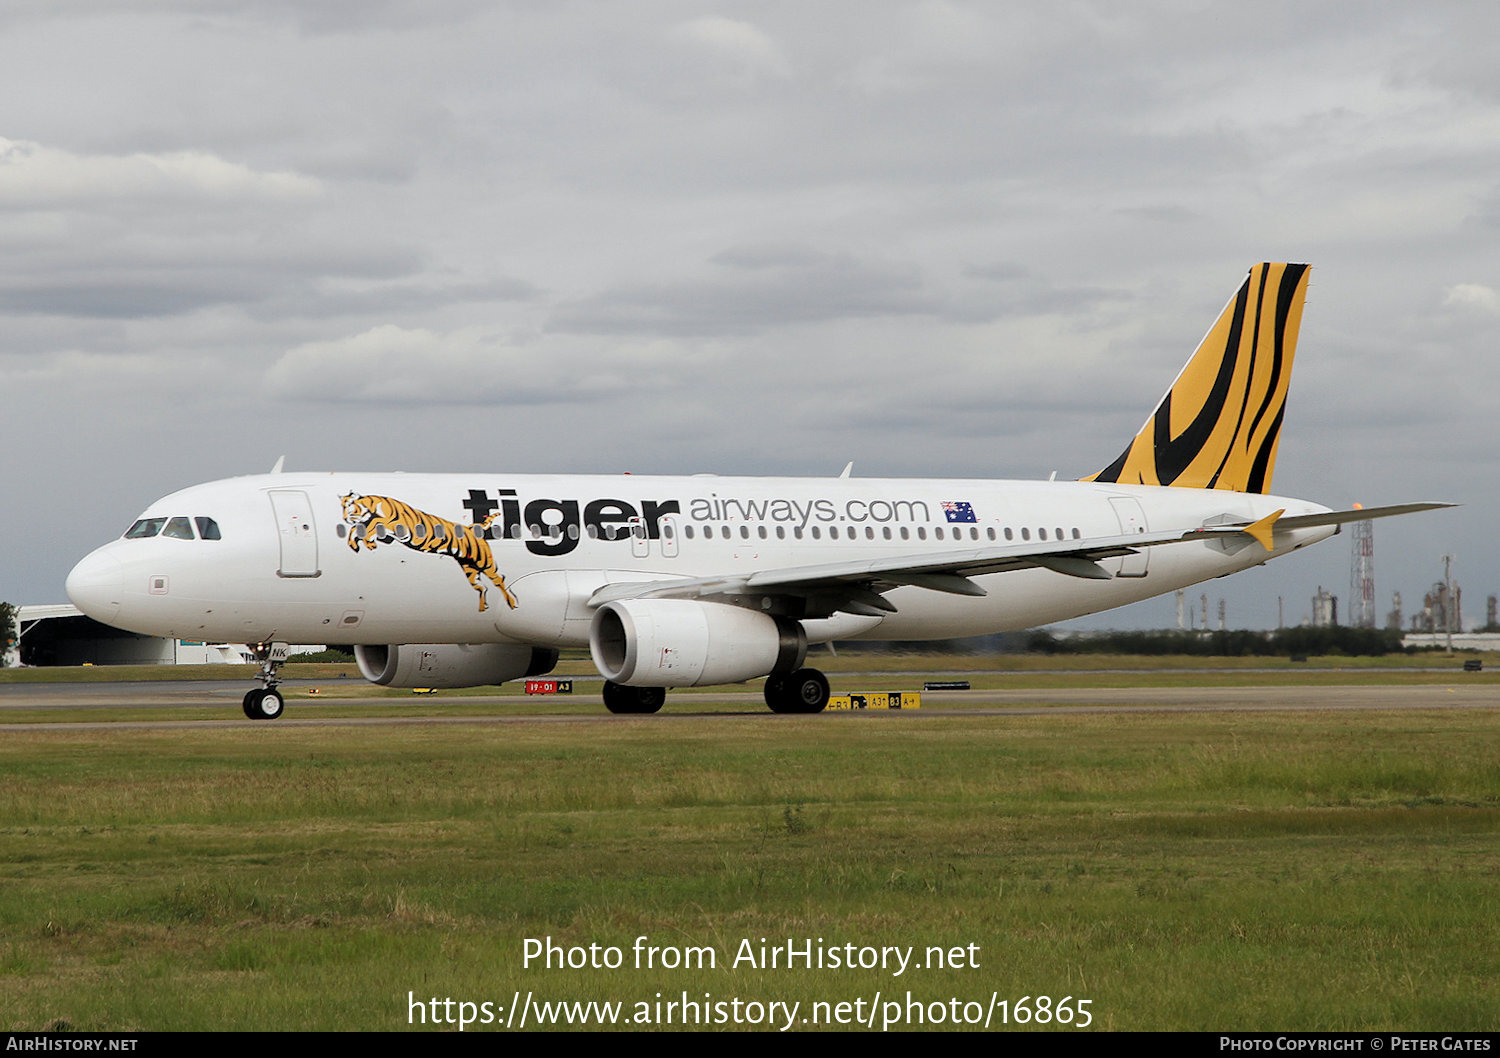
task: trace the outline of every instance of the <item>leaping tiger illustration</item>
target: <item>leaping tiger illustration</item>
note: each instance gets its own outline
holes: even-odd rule
[[[498,588],[511,609],[516,608],[517,602],[497,569],[489,543],[483,534],[498,513],[473,526],[456,523],[431,515],[390,497],[367,495],[357,496],[351,492],[342,497],[343,516],[348,527],[348,546],[357,553],[362,546],[367,550],[374,550],[377,544],[397,541],[417,551],[446,555],[457,561],[479,596],[479,612],[487,610],[486,591],[480,576],[486,577]]]

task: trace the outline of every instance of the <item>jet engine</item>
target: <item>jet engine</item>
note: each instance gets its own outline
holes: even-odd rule
[[[546,674],[554,668],[559,657],[558,650],[508,644],[402,644],[398,645],[355,645],[354,650],[361,676],[377,685],[401,688],[453,688],[496,684],[509,680]]]
[[[595,665],[608,680],[621,685],[644,687],[698,686],[740,681],[799,668],[807,652],[807,637],[797,621],[726,604],[674,599],[621,600],[603,605],[595,612],[590,631],[590,647]]]

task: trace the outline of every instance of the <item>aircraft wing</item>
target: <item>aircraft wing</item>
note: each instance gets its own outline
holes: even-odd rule
[[[899,586],[910,585],[953,594],[983,597],[988,592],[969,577],[1036,567],[1083,579],[1111,579],[1113,575],[1098,563],[1102,560],[1132,554],[1144,547],[1239,538],[1250,538],[1272,551],[1274,531],[1333,525],[1450,506],[1444,503],[1417,503],[1386,507],[1367,508],[1285,517],[1280,510],[1258,521],[1203,526],[1191,529],[967,548],[756,571],[745,574],[609,584],[598,589],[589,600],[590,607],[631,598],[707,598],[744,595],[800,597],[807,602],[808,617],[840,611],[877,616],[897,610],[881,593]]]

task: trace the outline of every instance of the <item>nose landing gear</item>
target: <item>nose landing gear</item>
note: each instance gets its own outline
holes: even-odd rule
[[[284,642],[254,644],[255,658],[262,666],[256,677],[261,686],[250,691],[243,698],[243,711],[247,718],[258,720],[276,719],[283,714],[285,702],[277,688],[280,682],[278,674],[281,665],[285,663],[288,655],[288,644]]]

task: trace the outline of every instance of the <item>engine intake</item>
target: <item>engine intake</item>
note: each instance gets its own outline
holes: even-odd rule
[[[807,652],[807,638],[799,622],[727,604],[672,599],[622,600],[605,604],[596,611],[590,628],[590,648],[596,668],[610,681],[622,685],[658,687],[699,686],[740,681],[799,668]]]

